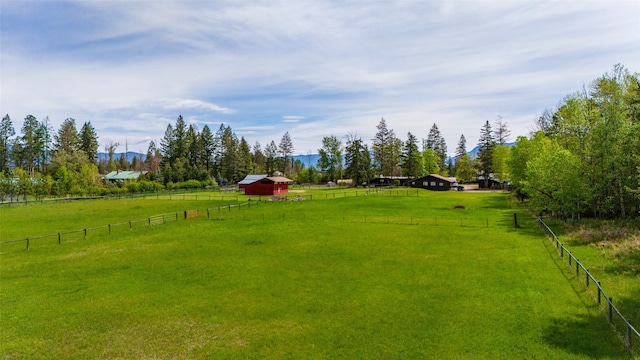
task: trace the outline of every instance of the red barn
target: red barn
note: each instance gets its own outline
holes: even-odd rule
[[[288,185],[294,181],[284,177],[270,177],[266,175],[247,175],[243,180],[238,183],[239,189],[247,195],[268,195],[273,196],[288,194]]]

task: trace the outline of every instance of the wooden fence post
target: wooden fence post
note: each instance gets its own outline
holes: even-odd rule
[[[87,230],[85,227],[84,232],[84,239],[86,239],[87,234]]]
[[[129,221],[130,229],[131,231],[132,229],[132,221]]]
[[[61,243],[61,235],[62,234],[58,233],[58,245],[62,244]]]
[[[111,224],[108,224],[108,230],[110,236],[111,233]]]
[[[30,240],[28,236],[26,239],[26,250],[29,250],[29,240]]]

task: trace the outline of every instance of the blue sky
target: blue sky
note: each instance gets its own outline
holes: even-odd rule
[[[297,154],[316,153],[323,137],[357,135],[369,143],[382,117],[403,141],[409,132],[424,139],[435,122],[445,138],[451,154],[461,134],[465,134],[468,149],[474,148],[484,121],[494,122],[500,116],[512,131],[512,138],[527,134],[544,108],[554,108],[567,95],[582,88],[620,63],[633,72],[640,71],[640,1],[525,1],[77,1],[1,1],[0,44],[0,113],[9,114],[18,132],[27,114],[49,119],[55,131],[66,117],[74,118],[79,127],[88,120],[96,128],[102,148],[109,141],[130,145],[128,150],[146,152],[149,140],[159,142],[168,124],[174,124],[178,114],[201,129],[206,124],[215,132],[222,122],[253,145],[257,140],[263,147],[273,140],[277,145],[288,130]]]

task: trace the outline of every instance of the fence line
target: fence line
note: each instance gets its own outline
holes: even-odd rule
[[[631,351],[634,352],[634,340],[640,344],[640,333],[632,326],[630,322],[613,304],[613,297],[607,296],[600,283],[589,271],[574,255],[565,245],[560,242],[556,235],[542,219],[538,216],[538,224],[541,229],[548,237],[558,251],[561,259],[567,256],[569,267],[573,268],[575,263],[575,272],[576,278],[580,278],[581,269],[585,276],[585,288],[589,289],[592,282],[597,288],[597,293],[596,300],[598,305],[601,306],[603,297],[607,304],[606,309],[607,319],[624,339],[625,346]]]

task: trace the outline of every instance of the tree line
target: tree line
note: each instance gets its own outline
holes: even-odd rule
[[[126,185],[102,183],[100,175],[117,170],[144,170],[145,189],[171,188],[179,184],[224,185],[236,183],[248,174],[280,174],[300,183],[316,183],[350,179],[355,186],[365,185],[377,176],[416,178],[430,174],[456,177],[459,183],[482,182],[485,187],[511,185],[523,201],[528,199],[534,208],[568,216],[628,217],[636,216],[639,208],[640,156],[639,124],[640,102],[638,74],[634,74],[617,64],[612,73],[598,78],[589,87],[566,97],[555,110],[547,110],[537,119],[529,136],[520,136],[513,147],[507,145],[511,133],[507,125],[500,116],[492,123],[486,120],[480,130],[477,157],[469,157],[464,133],[459,138],[454,157],[448,156],[447,145],[437,125],[433,124],[426,137],[421,139],[409,131],[405,140],[400,139],[382,118],[370,143],[353,133],[341,139],[333,135],[323,138],[317,163],[307,165],[293,158],[294,146],[287,131],[278,144],[273,140],[263,148],[258,141],[252,145],[243,137],[238,138],[231,127],[223,124],[214,132],[206,125],[200,130],[179,116],[174,124],[168,124],[160,144],[151,141],[145,157],[129,162],[123,153],[117,160],[114,153],[120,144],[108,141],[105,147],[106,159],[98,159],[98,137],[91,123],[86,121],[78,131],[74,119],[67,118],[56,132],[49,128],[49,118],[39,121],[31,115],[27,115],[18,137],[8,114],[0,121],[0,196],[17,193],[35,196],[102,193],[119,189]],[[129,184],[129,190],[140,188]]]
[[[575,218],[583,215],[604,218],[637,217],[640,207],[640,79],[639,73],[631,73],[621,65],[615,65],[612,72],[600,76],[588,86],[564,98],[557,108],[545,110],[537,120],[531,136],[518,138],[507,161],[513,185],[522,198],[528,198],[537,211],[545,210],[566,218]]]

